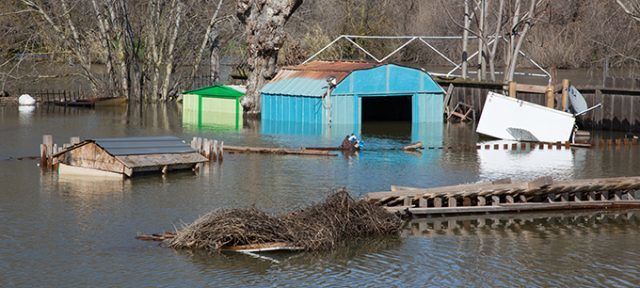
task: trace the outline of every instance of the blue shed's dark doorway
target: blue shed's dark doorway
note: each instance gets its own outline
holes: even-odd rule
[[[412,96],[378,96],[374,97],[361,97],[362,134],[377,135],[402,136],[411,135],[412,111]]]

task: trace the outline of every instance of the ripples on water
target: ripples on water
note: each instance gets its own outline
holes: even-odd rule
[[[42,134],[54,134],[58,143],[71,136],[102,137],[137,135],[177,135],[187,139],[195,135],[224,140],[228,144],[271,146],[334,146],[344,133],[329,136],[261,134],[259,124],[252,124],[239,132],[218,127],[198,128],[180,125],[179,107],[127,111],[37,108],[29,112],[18,112],[16,107],[0,107],[0,166],[0,286],[51,286],[55,287],[120,286],[216,287],[239,286],[295,287],[306,286],[382,286],[636,286],[640,284],[638,239],[640,232],[637,213],[573,213],[508,215],[421,219],[409,223],[399,239],[375,239],[357,242],[331,252],[270,255],[277,263],[244,255],[206,255],[162,248],[153,243],[134,240],[136,233],[162,231],[192,220],[211,209],[253,205],[275,212],[291,210],[322,199],[333,187],[346,186],[357,196],[368,192],[386,190],[391,184],[428,187],[501,178],[528,179],[548,174],[559,179],[637,175],[640,167],[637,147],[614,150],[584,149],[555,151],[429,150],[416,154],[387,149],[408,144],[414,139],[412,135],[387,137],[363,135],[369,151],[329,158],[259,155],[228,155],[223,165],[212,165],[201,175],[179,173],[166,176],[150,175],[123,181],[99,181],[62,177],[52,173],[41,173],[35,161],[5,160],[36,153]],[[471,126],[448,124],[426,133],[433,145],[450,146],[473,144],[479,141]]]

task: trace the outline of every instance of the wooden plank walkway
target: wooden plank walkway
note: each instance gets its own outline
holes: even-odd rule
[[[517,182],[513,183],[508,179],[487,183],[479,183],[430,188],[421,188],[397,186],[392,186],[390,191],[368,193],[365,198],[371,202],[384,207],[389,211],[412,215],[489,213],[554,210],[585,209],[612,209],[640,207],[640,201],[635,199],[635,191],[640,189],[640,177],[625,177],[553,181],[549,176],[540,178],[527,182]]]

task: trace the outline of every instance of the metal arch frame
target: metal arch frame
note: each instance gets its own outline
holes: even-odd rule
[[[377,62],[380,63],[385,61],[403,49],[408,45],[416,40],[418,40],[445,60],[455,67],[446,74],[438,73],[431,73],[435,75],[450,76],[461,76],[452,73],[461,68],[462,63],[456,63],[428,42],[427,40],[461,40],[463,36],[378,36],[356,35],[341,35],[305,60],[302,64],[305,64],[312,60],[340,40],[345,39],[368,56]],[[354,41],[354,39],[372,39],[376,40],[393,39],[407,39],[404,43],[394,50],[381,58],[376,57],[370,52]],[[528,55],[522,51],[518,52],[544,74],[536,73],[528,73],[516,72],[515,75],[527,75],[539,77],[545,77],[551,80],[551,74]],[[478,53],[477,51],[468,56],[468,59],[474,58]],[[498,39],[494,37],[488,43],[489,46]],[[477,39],[477,36],[469,36],[469,39]],[[506,41],[503,37],[499,37],[501,40]],[[495,72],[499,74],[500,72]]]

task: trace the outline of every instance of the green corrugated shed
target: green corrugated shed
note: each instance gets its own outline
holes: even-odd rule
[[[242,126],[242,112],[240,104],[240,98],[245,95],[244,89],[239,86],[215,85],[209,87],[183,92],[183,122],[200,126],[207,125],[214,125],[233,126],[237,129]]]

